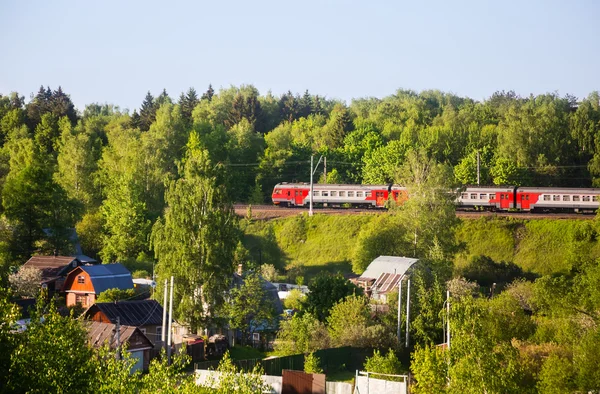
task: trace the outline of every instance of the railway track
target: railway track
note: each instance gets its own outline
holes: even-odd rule
[[[464,218],[497,217],[511,217],[525,219],[558,219],[581,220],[588,220],[596,218],[594,214],[558,213],[540,213],[518,212],[486,212],[464,211],[456,211],[457,217]],[[269,205],[251,205],[252,217],[256,219],[269,219],[293,216],[308,212],[308,208],[301,207],[293,208],[286,208]],[[342,215],[375,214],[385,213],[387,210],[379,209],[338,208],[340,209],[326,208],[314,208],[314,214]],[[234,209],[235,213],[240,216],[247,217],[249,204],[235,204]]]

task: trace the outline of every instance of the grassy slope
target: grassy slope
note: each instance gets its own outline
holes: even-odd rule
[[[542,274],[569,271],[573,265],[584,259],[600,257],[600,243],[596,239],[596,227],[600,233],[600,225],[593,220],[560,220],[542,219],[528,220],[505,218],[485,218],[464,220],[457,231],[457,240],[464,248],[456,255],[455,264],[459,266],[466,264],[471,257],[478,255],[486,255],[497,261],[511,261],[522,267],[526,271]],[[262,262],[272,263],[280,269],[285,268],[302,267],[307,280],[323,270],[334,272],[351,272],[350,262],[355,252],[356,240],[361,229],[374,219],[374,215],[342,215],[338,216],[318,215],[311,217],[301,215],[295,217],[264,221],[256,221],[243,224],[246,235],[245,244],[249,248],[252,258],[257,259],[257,250],[261,249]]]

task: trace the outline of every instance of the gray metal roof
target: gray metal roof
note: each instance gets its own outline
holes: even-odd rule
[[[392,256],[379,256],[369,264],[366,270],[362,274],[359,279],[378,279],[383,274],[398,274],[403,275],[412,265],[418,261],[418,259],[412,258]]]
[[[94,288],[95,294],[99,294],[107,289],[118,288],[122,290],[129,289],[133,289],[134,287],[131,274],[123,265],[117,263],[115,264],[106,264],[86,266],[81,266],[79,267],[89,275]]]
[[[120,324],[128,326],[160,326],[163,322],[163,307],[155,300],[138,300],[134,301],[121,301],[105,303],[96,303],[83,313],[86,317],[90,317],[97,311],[101,311],[112,323],[116,323],[116,318],[120,317]]]

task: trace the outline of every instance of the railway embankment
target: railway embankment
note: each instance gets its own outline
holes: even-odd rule
[[[249,252],[249,258],[257,263],[272,264],[290,280],[294,281],[298,277],[303,277],[305,282],[319,273],[325,271],[350,274],[358,259],[367,259],[376,253],[412,256],[411,250],[404,250],[407,241],[402,240],[403,233],[393,215],[385,214],[328,215],[320,214],[310,217],[305,214],[270,220],[243,220],[242,227],[245,233],[244,243]],[[515,217],[511,216],[488,216],[478,217],[466,216],[461,219],[455,235],[459,248],[453,259],[455,269],[459,271],[474,262],[481,256],[486,256],[497,262],[513,263],[525,272],[535,274],[549,274],[570,271],[583,261],[600,258],[600,221],[592,220]]]

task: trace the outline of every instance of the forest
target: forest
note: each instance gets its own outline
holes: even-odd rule
[[[190,144],[203,151],[205,163],[211,163],[227,201],[267,203],[274,183],[308,180],[311,153],[327,156],[329,183],[385,183],[398,181],[398,163],[404,162],[411,151],[422,151],[431,160],[451,167],[455,184],[476,184],[476,156],[481,155],[481,184],[590,187],[600,184],[600,153],[597,148],[600,112],[598,91],[579,101],[575,97],[552,94],[522,97],[511,91],[497,92],[482,102],[438,91],[417,92],[401,90],[385,98],[356,98],[349,104],[306,92],[302,94],[262,95],[251,85],[214,90],[211,85],[203,94],[191,88],[176,99],[164,91],[154,97],[149,91],[138,109],[126,111],[110,104],[89,103],[83,110],[75,108],[67,92],[42,86],[28,101],[16,92],[0,96],[0,185],[2,192],[0,243],[3,278],[11,266],[22,263],[33,253],[68,253],[70,228],[76,227],[85,253],[105,261],[152,261],[151,230],[167,206],[165,195],[170,183],[182,178],[182,167]]]

